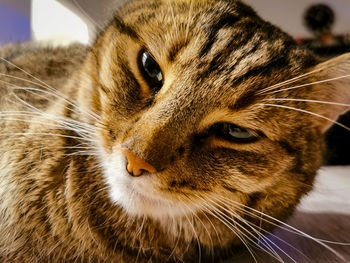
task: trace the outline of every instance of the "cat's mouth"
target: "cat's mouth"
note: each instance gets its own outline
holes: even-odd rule
[[[141,180],[136,180],[139,178],[130,178],[127,182],[119,187],[119,191],[123,192],[123,198],[119,199],[118,202],[125,210],[128,214],[136,216],[148,216],[153,218],[176,217],[185,215],[194,210],[192,208],[190,211],[189,207],[182,202],[172,199],[156,189],[158,188],[151,182],[152,178],[144,178]]]
[[[113,203],[115,203],[123,208],[129,215],[136,216],[148,216],[152,218],[176,217],[185,215],[191,213],[196,209],[190,207],[180,200],[172,197],[171,193],[165,193],[157,179],[157,175],[151,176],[132,177],[126,170],[126,162],[124,157],[120,151],[115,151],[110,155],[105,155],[101,160],[104,167],[104,174],[106,181],[109,186],[109,195]]]

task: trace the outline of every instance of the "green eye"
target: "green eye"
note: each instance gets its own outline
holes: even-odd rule
[[[211,129],[214,133],[216,136],[231,142],[240,143],[249,143],[257,141],[260,137],[256,132],[251,131],[248,129],[229,123],[218,123],[214,125],[213,125]]]
[[[156,89],[157,92],[162,86],[163,84],[163,75],[159,65],[158,64],[150,54],[149,52],[145,51],[141,51],[139,57],[139,64],[140,70],[144,78],[151,89]]]

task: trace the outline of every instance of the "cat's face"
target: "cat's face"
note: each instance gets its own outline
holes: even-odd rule
[[[129,215],[136,216],[146,215],[152,218],[179,217],[198,210],[204,210],[232,200],[280,218],[289,214],[303,195],[311,189],[314,176],[321,163],[322,134],[329,124],[325,119],[313,117],[302,111],[310,111],[333,119],[340,111],[327,111],[332,107],[293,101],[288,99],[319,100],[335,100],[331,95],[332,86],[317,87],[313,85],[280,91],[317,80],[321,75],[311,74],[287,85],[271,86],[315,70],[323,73],[321,66],[314,68],[317,63],[313,56],[298,48],[291,38],[255,15],[251,9],[236,1],[165,1],[136,1],[124,7],[97,41],[93,50],[91,73],[95,82],[94,99],[90,105],[101,117],[102,124],[99,134],[100,159],[111,200],[122,207]],[[127,170],[128,160],[126,150],[139,158],[152,168],[141,166],[137,176],[132,176]],[[231,202],[231,210],[241,213],[242,206],[234,207]]]

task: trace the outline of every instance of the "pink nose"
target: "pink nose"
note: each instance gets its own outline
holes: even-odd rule
[[[146,161],[141,158],[129,150],[125,148],[123,148],[122,151],[125,156],[126,156],[127,160],[127,170],[132,176],[136,176],[136,177],[141,175],[145,172],[154,173],[156,172],[156,169],[150,164]]]

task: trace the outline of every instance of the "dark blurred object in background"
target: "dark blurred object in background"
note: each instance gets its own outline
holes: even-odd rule
[[[324,165],[350,165],[350,131],[344,128],[337,125],[334,125],[331,129],[326,132],[325,137],[327,146],[324,155]],[[350,112],[340,117],[338,121],[347,127],[350,127]]]
[[[304,23],[307,28],[312,33],[316,36],[320,36],[324,34],[329,34],[331,31],[331,27],[333,26],[335,19],[335,15],[332,9],[328,6],[324,4],[317,4],[309,7],[306,11],[304,15]]]
[[[309,49],[313,51],[318,55],[325,58],[328,58],[342,54],[350,51],[350,34],[346,35],[334,35],[332,32],[332,27],[336,19],[336,15],[332,9],[328,6],[324,4],[316,4],[311,6],[305,11],[303,21],[305,26],[314,36],[314,38],[306,39],[298,39],[298,42]]]
[[[309,7],[304,14],[304,24],[307,28],[315,37],[311,39],[299,39],[298,42],[302,45],[309,49],[322,58],[326,59],[346,53],[350,51],[350,35],[342,35],[334,36],[332,32],[332,27],[336,18],[334,11],[329,6],[322,4],[317,4]],[[324,155],[324,165],[350,165],[350,131],[338,125],[334,125],[325,135],[326,143],[326,149]],[[350,111],[339,118],[338,121],[347,127],[350,127]]]

